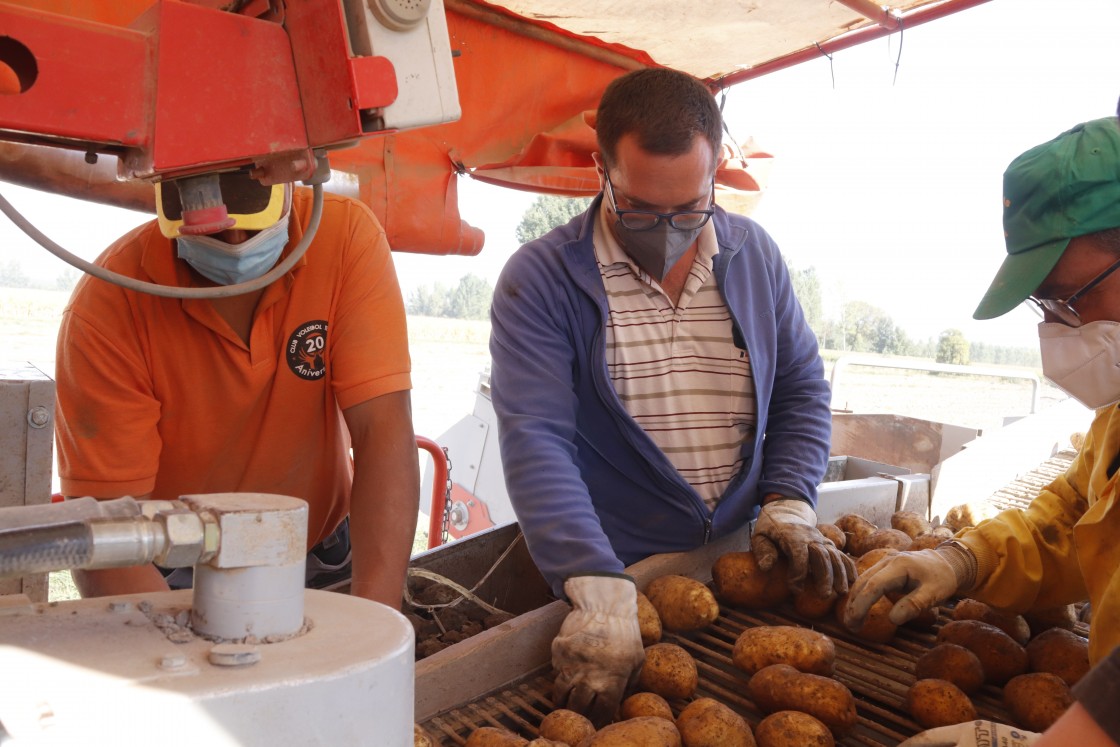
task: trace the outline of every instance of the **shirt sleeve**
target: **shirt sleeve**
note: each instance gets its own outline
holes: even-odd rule
[[[79,292],[65,312],[58,336],[56,356],[56,435],[61,489],[64,495],[106,498],[151,493],[155,486],[161,443],[157,427],[161,406],[153,395],[151,378],[128,319],[127,304],[102,304],[104,294],[119,291],[91,287],[87,280],[84,293]]]
[[[384,394],[411,389],[411,363],[408,350],[406,315],[402,296],[385,232],[371,211],[363,204],[353,201],[350,208],[348,230],[340,239],[347,243],[342,253],[343,262],[337,279],[341,286],[331,331],[333,339],[331,355],[332,385],[341,408],[345,409]]]
[[[1072,689],[1073,694],[1101,729],[1115,742],[1120,743],[1120,710],[1115,705],[1120,702],[1120,647],[1114,648],[1109,656],[1101,661],[1084,677]]]
[[[959,533],[957,539],[977,557],[978,578],[984,579],[979,586],[969,592],[970,596],[1002,609],[1018,611],[1059,606],[1086,599],[1088,592],[1077,555],[1074,528],[1089,508],[1088,495],[1103,488],[1106,477],[1097,463],[1097,452],[1106,445],[1110,417],[1106,413],[1094,421],[1082,449],[1066,473],[1041,490],[1038,496],[1024,509],[1009,509],[971,529]]]

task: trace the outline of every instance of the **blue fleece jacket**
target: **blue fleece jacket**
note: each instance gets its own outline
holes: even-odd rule
[[[757,436],[742,445],[743,465],[712,512],[628,413],[613,388],[605,360],[605,327],[609,307],[595,259],[592,237],[599,199],[582,215],[519,249],[509,260],[498,281],[491,310],[492,400],[498,419],[500,449],[508,493],[533,559],[558,597],[569,575],[617,571],[652,554],[690,550],[742,527],[756,516],[761,497],[772,492],[805,499],[815,506],[818,486],[827,467],[831,427],[830,394],[814,335],[805,320],[777,246],[756,222],[718,209],[713,218],[719,249],[713,265],[718,284],[731,313],[736,344],[748,351],[757,399]]]

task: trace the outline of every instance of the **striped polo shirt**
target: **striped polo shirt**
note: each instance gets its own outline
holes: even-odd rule
[[[657,282],[629,258],[609,230],[607,212],[600,209],[593,234],[595,253],[608,300],[609,318],[606,330],[606,360],[612,384],[626,409],[711,509],[715,506],[726,487],[742,466],[740,449],[745,440],[753,438],[757,422],[755,394],[748,353],[734,344],[732,320],[711,269],[718,249],[713,222],[709,221],[701,232],[697,255],[676,308]]]

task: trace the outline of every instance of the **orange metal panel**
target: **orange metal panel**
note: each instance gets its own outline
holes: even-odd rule
[[[138,146],[145,144],[150,130],[145,105],[151,64],[148,38],[142,33],[73,18],[48,14],[4,3],[0,5],[0,28],[8,39],[0,58],[21,77],[23,93],[4,96],[0,114],[0,131],[9,131],[16,140],[64,142],[80,147],[85,142]]]
[[[135,175],[176,172],[217,164],[245,164],[269,155],[306,150],[308,143],[288,35],[279,24],[174,1],[161,2],[143,22],[152,24],[158,35],[157,58],[158,85],[154,102],[155,136],[150,156],[128,165]]]

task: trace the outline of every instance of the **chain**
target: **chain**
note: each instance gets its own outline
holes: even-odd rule
[[[449,528],[450,516],[452,505],[452,481],[451,476],[452,464],[447,447],[442,447],[446,462],[447,468],[447,475],[445,491],[445,501],[443,510],[441,532],[441,545],[446,544],[449,540]]]

